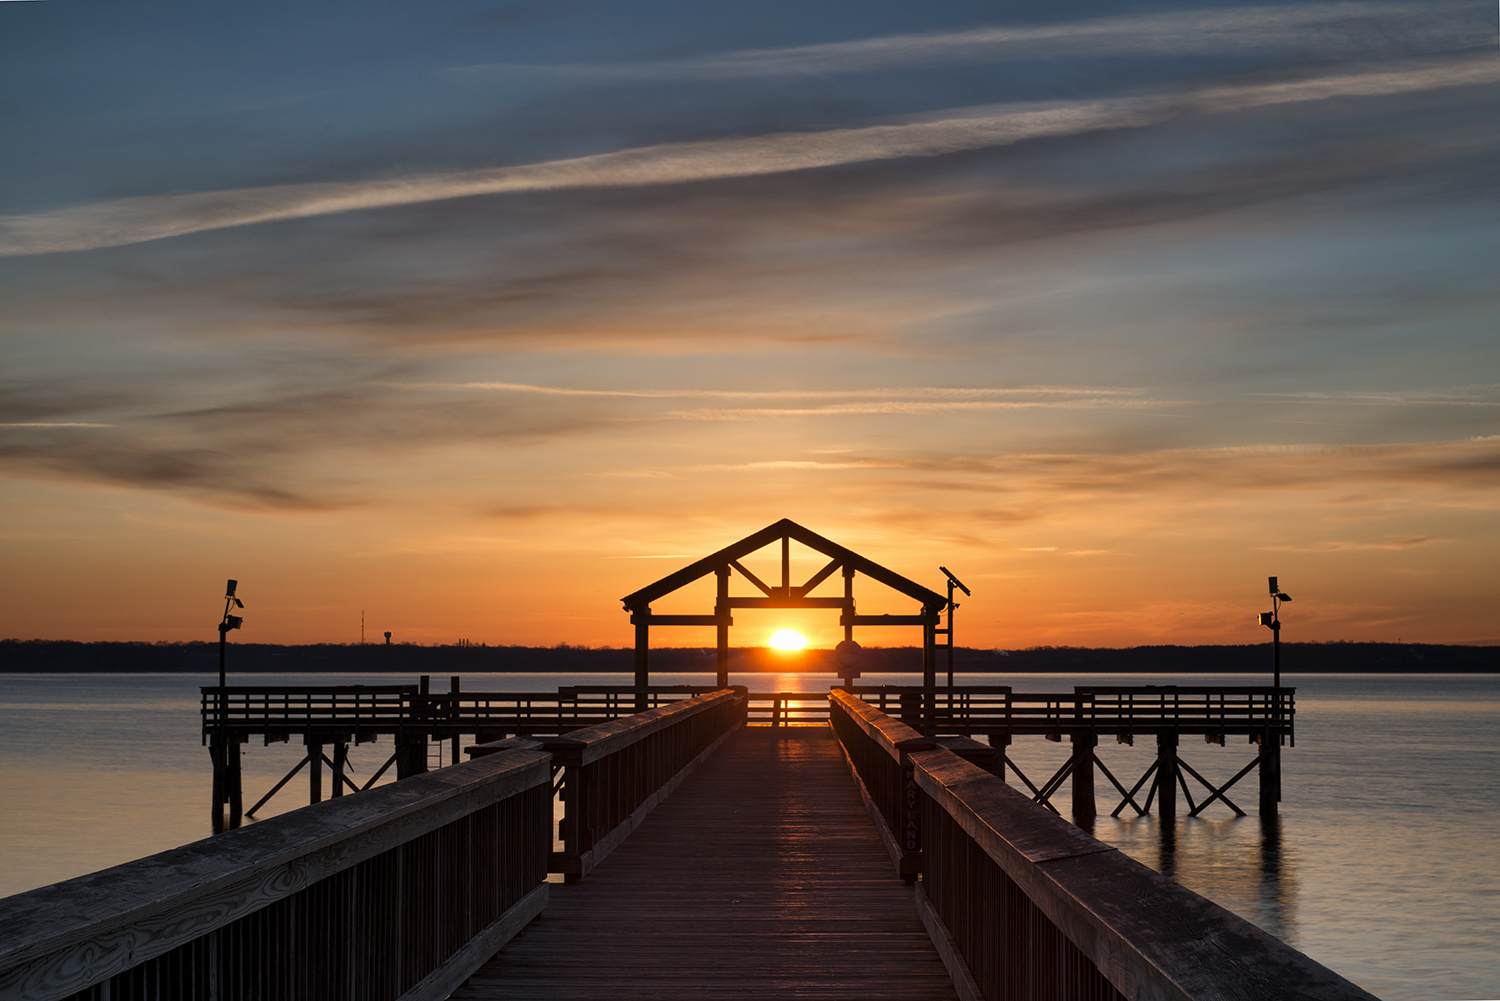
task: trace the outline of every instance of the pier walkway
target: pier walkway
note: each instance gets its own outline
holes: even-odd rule
[[[956,998],[954,987],[913,906],[912,888],[893,878],[890,859],[872,827],[842,754],[827,727],[779,728],[740,728],[585,880],[568,886],[554,884],[547,909],[453,995],[454,1001],[506,1001],[510,999],[687,998],[857,998],[932,1001]]]

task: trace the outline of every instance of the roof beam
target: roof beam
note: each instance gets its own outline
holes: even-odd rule
[[[852,569],[917,600],[926,608],[941,609],[947,606],[946,597],[886,568],[787,519],[783,519],[743,539],[695,562],[622,599],[628,610],[639,610],[655,600],[726,566],[735,566],[769,595],[773,590],[737,565],[741,558],[783,538],[792,539],[838,562],[847,569]]]
[[[791,591],[795,596],[804,596],[842,566],[842,562],[835,558],[819,571],[802,586]]]
[[[745,567],[736,559],[729,560],[729,566],[740,573],[764,594],[768,596],[775,594],[775,589],[761,581],[757,576]]]

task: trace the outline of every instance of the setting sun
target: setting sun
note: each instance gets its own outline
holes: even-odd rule
[[[801,650],[807,646],[808,640],[803,634],[791,629],[779,629],[769,637],[768,643],[774,649],[786,651]]]

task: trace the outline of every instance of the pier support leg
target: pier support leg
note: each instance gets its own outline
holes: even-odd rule
[[[1259,813],[1263,816],[1276,816],[1281,795],[1281,750],[1279,734],[1268,728],[1260,735],[1260,759],[1259,774],[1260,784]]]
[[[396,737],[396,764],[398,780],[426,772],[428,748],[425,734],[403,734]]]
[[[1098,741],[1097,733],[1072,734],[1072,764],[1071,775],[1072,797],[1072,810],[1075,825],[1090,830],[1097,815],[1094,782],[1094,756]]]
[[[1158,755],[1155,780],[1158,815],[1165,824],[1175,821],[1178,777],[1177,751],[1179,740],[1178,734],[1174,732],[1157,734]]]
[[[461,759],[461,752],[460,748],[461,742],[460,735],[455,734],[451,739],[450,750],[450,764],[458,764]],[[450,676],[450,692],[456,696],[460,691],[461,676]],[[459,714],[460,710],[456,697],[450,704],[450,714],[456,718]]]
[[[227,780],[225,763],[226,759],[226,738],[219,735],[210,736],[209,750],[213,769],[212,784],[211,828],[213,833],[222,833],[225,824],[224,811],[227,796],[226,792]]]
[[[310,804],[320,803],[322,799],[322,778],[323,774],[322,747],[321,741],[312,735],[308,735],[305,740],[309,758],[310,794]]]
[[[242,756],[239,738],[231,738],[225,745],[225,784],[229,810],[228,826],[231,830],[241,826],[243,817],[242,770]]]
[[[344,774],[347,763],[347,756],[348,744],[341,739],[334,741],[333,770],[333,782],[332,797],[341,797],[344,793]]]
[[[1001,781],[1005,781],[1006,773],[1005,756],[1012,741],[1011,735],[1007,733],[1003,734],[993,733],[988,736],[988,743],[993,747],[1001,749],[1001,753],[997,755],[994,766],[991,770]]]

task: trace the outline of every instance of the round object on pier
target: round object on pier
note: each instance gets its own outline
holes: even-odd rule
[[[840,663],[847,667],[854,667],[861,661],[863,652],[861,647],[855,640],[843,640],[836,645],[835,652]]]

